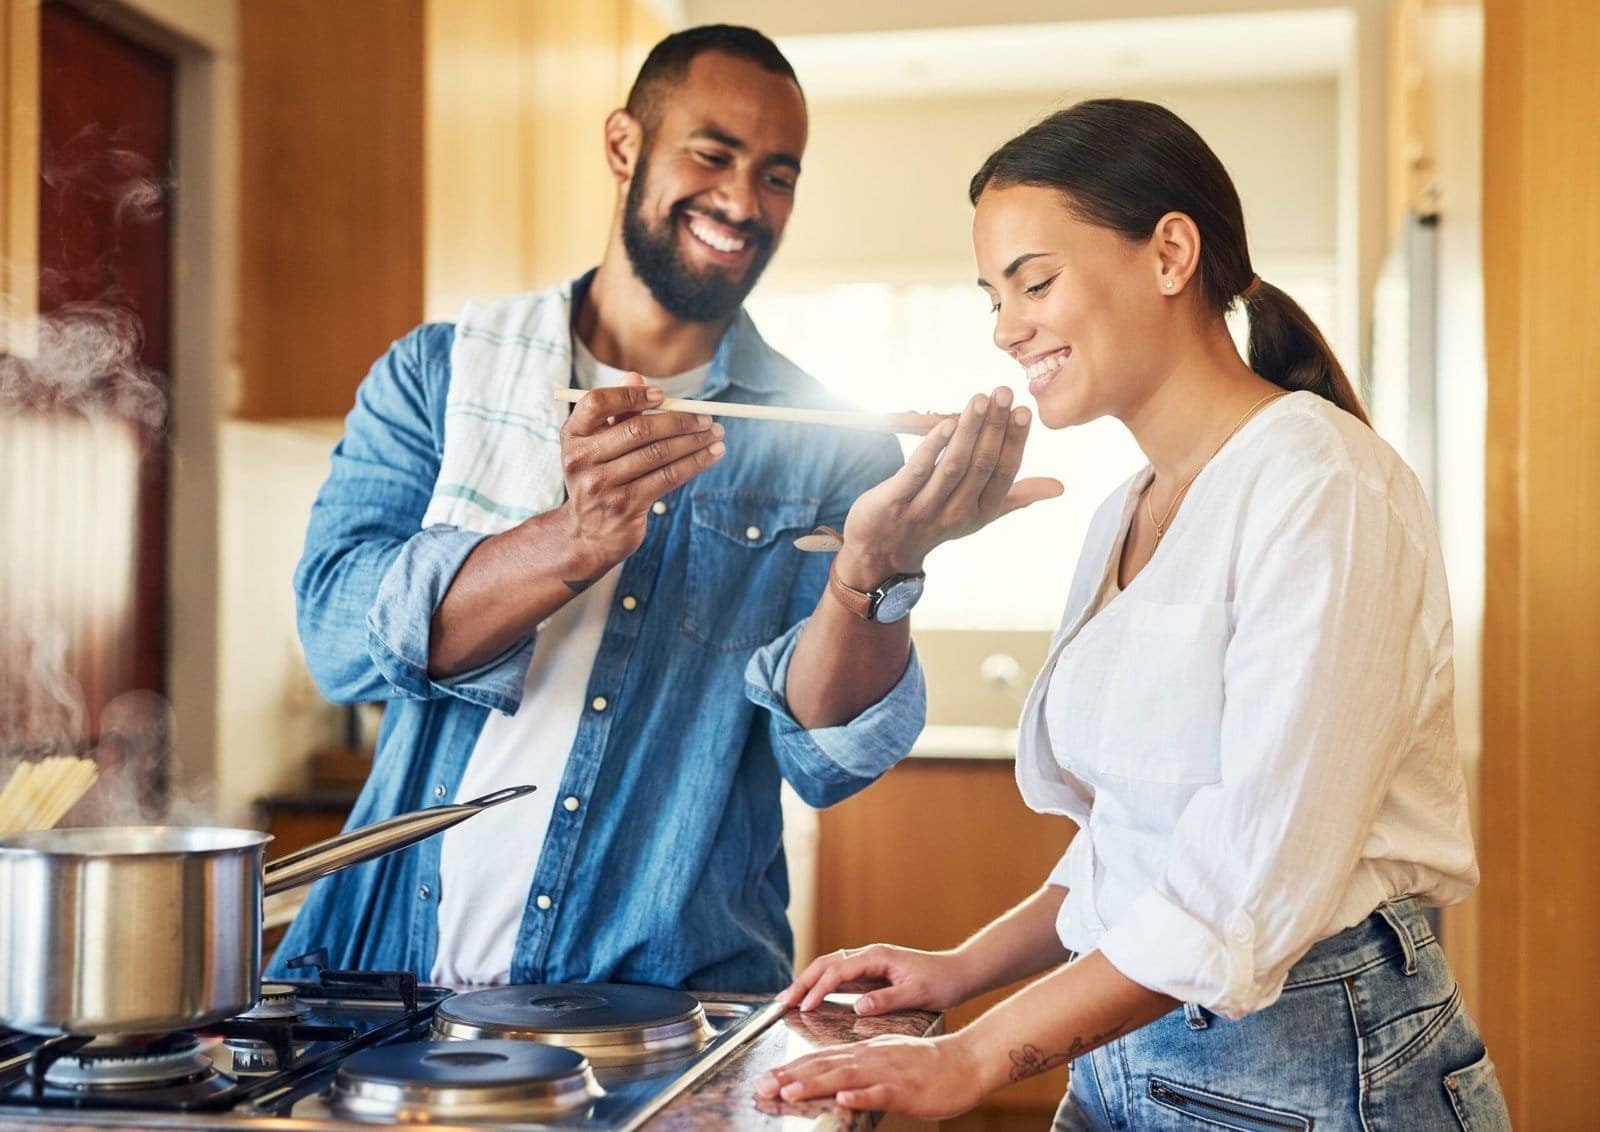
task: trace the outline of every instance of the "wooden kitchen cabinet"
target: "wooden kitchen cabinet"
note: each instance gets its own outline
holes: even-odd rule
[[[1074,828],[1065,819],[1034,814],[1019,799],[1011,760],[911,759],[902,763],[861,794],[819,814],[816,907],[817,952],[880,942],[932,949],[950,947],[1030,894],[1042,883],[1067,846]],[[1065,1069],[1015,1085],[990,1098],[978,1112],[940,1126],[950,1132],[1003,1132],[1044,1127],[1066,1088]],[[946,1025],[953,1030],[970,1021],[1007,993],[996,992],[950,1012]]]
[[[337,417],[350,409],[358,383],[391,342],[425,319],[453,319],[465,298],[482,300],[550,285],[599,261],[617,190],[603,162],[602,130],[606,114],[620,104],[648,48],[668,31],[641,0],[560,3],[490,0],[278,0],[241,5],[241,383],[234,412],[251,420]]]
[[[242,379],[234,412],[251,420],[341,416],[350,408],[358,382],[391,342],[421,321],[423,306],[423,0],[277,0],[240,5],[240,356]]]

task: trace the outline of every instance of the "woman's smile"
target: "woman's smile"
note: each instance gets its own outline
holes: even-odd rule
[[[1070,345],[1046,352],[1019,359],[1024,368],[1029,390],[1036,398],[1054,379],[1072,352]]]

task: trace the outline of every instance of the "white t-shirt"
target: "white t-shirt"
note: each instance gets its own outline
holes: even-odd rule
[[[588,681],[600,644],[621,570],[614,568],[540,624],[519,710],[515,714],[489,713],[456,792],[456,800],[466,800],[512,785],[531,783],[538,787],[532,795],[494,807],[445,832],[441,849],[438,945],[431,976],[436,984],[506,983],[516,938],[584,705]],[[621,384],[626,372],[604,365],[574,336],[574,370],[580,387],[590,389]],[[689,397],[704,387],[710,363],[670,378],[650,381],[672,397]]]

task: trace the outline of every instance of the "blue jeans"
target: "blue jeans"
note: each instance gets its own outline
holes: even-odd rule
[[[1442,951],[1414,899],[1386,903],[1364,922],[1318,944],[1291,970],[1281,998],[1268,1008],[1234,1022],[1189,1005],[1074,1061],[1070,1089],[1054,1120],[1056,1132],[1113,1129],[1193,1131],[1207,1127],[1256,1132],[1294,1130],[1495,1130],[1511,1128],[1496,1073]]]

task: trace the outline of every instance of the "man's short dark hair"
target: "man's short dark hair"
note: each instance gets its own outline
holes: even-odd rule
[[[772,40],[753,28],[724,24],[691,27],[667,36],[653,47],[640,69],[627,97],[626,110],[650,132],[659,124],[664,97],[669,90],[683,80],[693,59],[704,52],[714,51],[751,62],[769,72],[790,79],[799,89],[799,81],[791,65]]]

